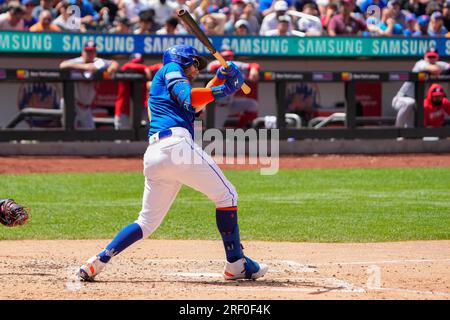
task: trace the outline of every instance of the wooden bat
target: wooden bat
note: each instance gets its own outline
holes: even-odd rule
[[[229,68],[227,61],[222,57],[220,53],[216,51],[211,42],[207,37],[205,33],[201,30],[199,26],[194,20],[188,11],[184,9],[180,9],[178,12],[178,17],[183,20],[186,24],[190,28],[192,32],[221,64],[225,69]],[[249,94],[251,91],[250,87],[245,83],[240,87],[245,94]]]

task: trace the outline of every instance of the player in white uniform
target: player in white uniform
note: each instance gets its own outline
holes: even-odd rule
[[[81,56],[73,59],[63,61],[60,65],[60,69],[77,69],[85,72],[87,78],[94,73],[100,70],[105,70],[111,73],[117,71],[119,66],[116,61],[104,59],[97,57],[97,54],[95,42],[90,40],[85,43]],[[96,96],[96,87],[94,82],[90,81],[79,81],[75,83],[75,128],[80,129],[95,129],[95,125],[92,112],[92,105]]]
[[[395,124],[396,127],[405,128],[410,128],[414,126],[414,108],[416,103],[415,100],[415,89],[414,82],[406,81],[401,87],[392,101],[392,107],[397,111],[398,111]],[[438,53],[433,49],[431,49],[425,53],[424,58],[416,62],[411,72],[426,72],[434,75],[438,75],[446,71],[450,71],[450,64],[442,61],[438,61],[439,57]]]
[[[214,162],[210,156],[194,143],[194,133],[193,124],[195,115],[208,103],[232,94],[241,88],[244,81],[243,77],[236,65],[231,64],[229,70],[219,69],[215,77],[206,88],[192,88],[191,84],[200,70],[206,67],[206,62],[193,47],[185,45],[177,45],[166,49],[163,59],[164,65],[154,76],[148,101],[150,120],[149,145],[144,156],[145,187],[142,204],[142,209],[137,220],[123,229],[101,253],[92,257],[80,268],[79,275],[83,280],[92,281],[97,274],[102,271],[110,259],[138,240],[146,238],[158,228],[183,184],[204,193],[216,206],[216,222],[223,241],[227,260],[223,274],[226,280],[246,279],[256,279],[264,276],[268,269],[266,265],[257,263],[244,255],[240,239],[237,218],[237,193],[234,187]]]

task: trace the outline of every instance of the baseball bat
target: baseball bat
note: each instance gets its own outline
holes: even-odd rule
[[[229,68],[227,61],[222,57],[220,53],[216,51],[211,42],[207,37],[205,33],[201,30],[199,26],[194,20],[188,11],[184,9],[180,9],[178,12],[178,17],[184,21],[188,25],[192,32],[200,41],[210,52],[221,64],[225,68]],[[250,87],[245,83],[240,87],[245,94],[249,94],[251,91]]]

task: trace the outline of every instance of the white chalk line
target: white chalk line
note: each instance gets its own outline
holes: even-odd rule
[[[420,291],[408,289],[392,288],[386,288],[380,287],[382,288],[372,288],[368,289],[369,291],[373,290],[374,291],[382,291],[406,293],[411,293],[421,295],[428,295],[441,296],[450,297],[450,293],[448,292],[444,292],[424,291]]]
[[[392,260],[370,261],[365,261],[343,262],[333,262],[323,263],[313,264],[311,265],[318,266],[341,265],[367,265],[388,264],[398,264],[417,263],[421,263],[442,262],[449,262],[450,264],[450,258],[448,259],[416,259],[396,260]]]
[[[312,290],[308,288],[285,288],[261,287],[243,288],[239,287],[233,289],[240,291],[263,291],[286,292],[304,292],[309,293],[326,292],[361,293],[365,293],[368,291],[379,291],[390,292],[409,293],[421,295],[426,295],[441,296],[445,297],[450,296],[450,293],[444,292],[423,291],[397,288],[372,288],[364,289],[344,280],[335,278],[289,278],[289,280],[307,281],[310,282],[315,280],[325,282],[330,288]],[[365,262],[353,262],[316,264],[312,266],[343,265],[365,265],[415,263],[446,262],[450,262],[450,259],[422,259],[418,260],[411,259],[409,260],[389,260]],[[314,267],[299,263],[295,261],[287,260],[273,260],[266,263],[280,264],[284,265],[298,272],[307,273],[316,271]],[[204,278],[223,279],[222,273],[195,272],[191,273],[187,272],[177,272],[169,275],[190,278]],[[204,288],[204,290],[222,291],[229,290],[229,288]],[[281,271],[271,269],[272,272]],[[214,262],[222,262],[222,260],[217,260]]]

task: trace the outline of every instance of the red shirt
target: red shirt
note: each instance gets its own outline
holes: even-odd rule
[[[445,113],[450,114],[450,102],[445,96],[443,99],[442,104],[438,105],[433,105],[431,98],[431,94],[434,88],[440,87],[443,90],[442,86],[438,84],[432,84],[429,89],[427,96],[424,101],[424,125],[427,127],[439,127],[443,126],[445,119]]]
[[[115,106],[115,116],[120,116],[121,114],[130,115],[131,86],[130,82],[124,81],[120,81],[118,85],[118,91]],[[121,71],[133,70],[137,72],[144,73],[146,68],[148,67],[143,64],[131,62],[127,62],[121,67]],[[145,80],[142,86],[142,100],[143,106],[147,107],[147,92]]]
[[[366,30],[366,24],[362,21],[354,18],[350,16],[348,21],[349,22],[345,23],[343,14],[337,14],[331,18],[328,24],[328,30],[334,30],[337,35],[354,35],[361,31]]]

